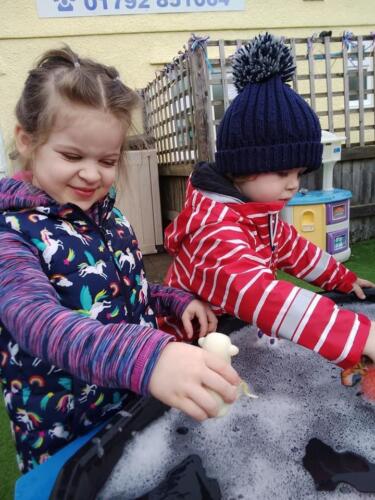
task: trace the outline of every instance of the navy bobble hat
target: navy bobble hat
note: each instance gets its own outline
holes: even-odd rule
[[[232,65],[234,83],[238,93],[223,116],[217,135],[216,169],[222,173],[229,173],[234,176],[240,176],[305,167],[307,172],[317,169],[321,166],[322,158],[321,129],[318,117],[306,101],[284,82],[289,81],[296,70],[290,50],[281,40],[270,34],[266,33],[255,38],[236,52]]]

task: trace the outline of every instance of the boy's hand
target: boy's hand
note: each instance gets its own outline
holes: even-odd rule
[[[217,415],[219,409],[213,397],[207,389],[215,391],[225,402],[230,403],[235,402],[237,395],[237,387],[241,381],[239,376],[233,367],[217,356],[196,346],[178,342],[170,342],[163,350],[150,378],[149,389],[150,393],[156,398],[168,405],[181,410],[196,420],[201,421]]]
[[[370,332],[368,337],[363,351],[363,355],[365,355],[372,360],[373,364],[375,361],[375,321],[371,321]]]
[[[375,287],[375,284],[367,280],[359,278],[356,278],[358,279],[354,282],[352,290],[359,299],[364,299],[366,298],[365,294],[362,289],[362,288],[371,287],[369,288]]]
[[[218,323],[217,319],[215,315],[208,304],[206,304],[198,300],[193,300],[186,308],[183,313],[181,317],[182,322],[188,338],[190,340],[193,336],[193,328],[192,321],[195,317],[199,321],[200,327],[199,337],[203,337],[209,333],[215,331]]]

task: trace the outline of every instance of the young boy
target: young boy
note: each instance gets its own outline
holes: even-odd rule
[[[238,51],[234,59],[233,76],[238,93],[225,114],[218,130],[216,164],[199,163],[194,170],[187,189],[185,208],[166,230],[166,249],[175,258],[167,277],[169,285],[193,292],[212,305],[218,315],[228,314],[256,326],[263,332],[271,336],[289,339],[316,352],[342,367],[349,367],[357,363],[363,353],[375,360],[375,327],[366,316],[338,308],[330,299],[276,278],[276,270],[280,269],[326,290],[336,290],[348,293],[352,291],[360,298],[365,298],[362,288],[373,284],[356,276],[331,256],[300,236],[294,227],[279,219],[280,211],[299,188],[300,175],[320,168],[322,160],[321,130],[318,118],[308,104],[284,82],[291,78],[295,68],[289,49],[272,35],[267,34],[256,38]],[[182,333],[177,324],[175,328]]]

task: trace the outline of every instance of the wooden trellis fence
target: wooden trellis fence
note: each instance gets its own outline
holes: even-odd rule
[[[214,161],[216,130],[225,111],[236,94],[231,73],[231,58],[237,48],[247,40],[227,40],[209,41],[193,36],[184,50],[159,72],[143,91],[145,106],[145,132],[155,138],[157,146],[163,213],[165,219],[171,219],[183,206],[186,178],[197,160]],[[346,137],[342,160],[346,168],[339,172],[340,167],[335,168],[335,186],[353,190],[353,203],[359,207],[353,208],[352,217],[368,217],[363,222],[375,214],[375,191],[374,182],[375,160],[375,98],[374,85],[375,63],[375,39],[373,35],[356,37],[346,32],[343,37],[309,38],[285,38],[285,43],[290,45],[297,68],[291,85],[316,111],[321,121],[322,128]],[[318,174],[305,177],[304,186],[311,188],[320,188]],[[364,169],[365,175],[359,179],[357,169]],[[375,236],[374,228],[365,231],[366,235]]]

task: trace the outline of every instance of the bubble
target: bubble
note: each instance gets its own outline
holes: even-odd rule
[[[170,470],[190,454],[200,455],[208,477],[218,479],[223,499],[263,499],[277,496],[278,500],[301,498],[306,499],[369,498],[343,483],[332,492],[316,492],[313,479],[303,467],[302,461],[307,443],[314,436],[338,451],[352,451],[375,463],[375,451],[373,436],[375,425],[374,407],[356,395],[358,388],[348,388],[341,385],[340,370],[319,356],[291,342],[281,340],[271,347],[268,337],[258,338],[256,329],[247,327],[231,335],[232,341],[241,350],[233,360],[233,365],[259,398],[251,399],[244,396],[233,405],[227,416],[198,423],[173,409],[130,441],[99,498],[108,500],[117,497],[123,500],[136,498],[159,484]],[[375,306],[361,304],[353,307],[375,319]],[[188,435],[181,435],[177,429],[188,429]]]

